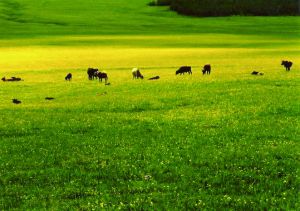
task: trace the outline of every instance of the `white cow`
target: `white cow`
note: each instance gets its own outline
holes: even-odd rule
[[[139,78],[143,79],[144,78],[139,69],[137,68],[133,68],[132,71],[133,79],[138,79]]]

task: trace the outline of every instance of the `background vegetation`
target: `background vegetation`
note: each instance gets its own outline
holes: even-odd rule
[[[171,0],[155,0],[153,1],[152,1],[148,4],[151,6],[166,6],[171,4]]]
[[[17,83],[0,82],[0,210],[62,210],[141,209],[168,210],[201,209],[270,210],[274,209],[299,210],[299,107],[300,59],[299,46],[299,17],[241,17],[199,18],[179,16],[165,7],[148,7],[149,0],[132,0],[132,5],[124,0],[63,0],[9,0],[0,2],[0,76],[19,76],[25,80]],[[97,81],[88,81],[86,71],[89,66],[107,70],[111,86],[105,86]],[[156,75],[162,76],[159,81],[132,80],[131,68],[139,66],[146,79]],[[193,75],[176,77],[175,72],[180,65],[193,65]],[[286,72],[280,64],[282,59],[292,60],[294,64],[290,72]],[[206,63],[212,64],[212,76],[202,76],[201,68]],[[254,70],[265,72],[265,76],[253,77],[250,73]],[[73,72],[73,79],[70,83],[63,80],[68,72]],[[21,100],[23,104],[15,105],[10,101],[14,98]],[[54,101],[45,101],[44,97],[55,97]]]
[[[217,16],[240,15],[257,15],[261,16],[282,15],[297,15],[300,11],[299,4],[297,0],[250,0],[159,0],[155,1],[156,5],[171,5],[171,9],[183,14],[189,15],[200,16]]]

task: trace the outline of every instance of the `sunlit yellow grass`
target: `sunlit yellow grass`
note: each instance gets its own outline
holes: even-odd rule
[[[213,61],[217,58],[221,60],[226,59],[231,56],[239,54],[243,52],[243,50],[237,49],[227,50],[229,49],[194,49],[172,48],[149,48],[122,48],[84,47],[18,47],[14,48],[2,48],[0,54],[0,61],[1,71],[18,70],[35,70],[58,69],[92,67],[96,66],[102,68],[126,68],[139,66],[148,67],[175,67],[179,65],[202,65],[200,64]],[[243,53],[250,53],[248,51]]]
[[[158,46],[162,47],[171,46],[175,47],[179,45],[182,47],[186,46],[191,47],[196,47],[200,45],[209,45],[212,47],[216,47],[219,45],[226,45],[247,46],[256,45],[262,47],[272,47],[273,44],[282,44],[286,47],[292,48],[300,45],[300,41],[297,39],[289,39],[289,43],[285,38],[276,38],[254,35],[243,35],[245,36],[229,34],[214,34],[207,33],[203,34],[183,35],[106,35],[93,35],[71,36],[47,36],[31,38],[0,39],[0,47],[29,46],[49,46],[53,45],[62,46],[76,46],[80,45],[82,46],[89,45],[93,46],[96,45],[104,47],[104,46],[115,47],[125,46],[129,47],[136,46]]]
[[[117,69],[137,67],[156,68],[164,68],[177,67],[183,65],[191,65],[197,67],[203,66],[204,64],[209,63],[213,65],[215,70],[223,70],[230,69],[234,71],[243,71],[248,72],[253,69],[261,71],[266,71],[269,69],[280,69],[280,62],[283,57],[274,50],[262,49],[234,49],[216,48],[212,49],[206,48],[114,48],[106,48],[95,46],[97,47],[24,47],[0,48],[0,73],[9,73],[13,71],[38,70],[86,68],[89,67],[98,67],[101,69]],[[298,55],[288,57],[295,62],[294,70],[299,60]]]
[[[103,45],[53,46],[16,46],[0,48],[0,77],[6,77],[17,76],[23,78],[24,82],[16,84],[0,83],[0,87],[12,89],[13,92],[0,92],[3,97],[8,100],[21,96],[24,100],[28,99],[26,106],[33,108],[48,106],[42,99],[47,96],[55,96],[61,99],[50,105],[56,107],[64,106],[70,94],[75,100],[72,105],[83,106],[92,99],[97,103],[99,96],[95,95],[108,89],[102,84],[88,81],[86,71],[88,67],[96,67],[107,72],[114,91],[109,95],[110,103],[121,99],[125,102],[134,101],[143,101],[144,95],[127,98],[132,95],[127,90],[143,89],[143,93],[151,93],[155,83],[160,87],[168,88],[178,84],[193,88],[198,83],[226,82],[240,80],[287,80],[300,77],[299,68],[300,58],[296,46],[292,47],[256,48],[231,48],[177,47],[141,46],[130,47],[122,45],[107,44]],[[158,81],[152,82],[146,80],[142,81],[132,81],[131,69],[139,66],[146,79],[158,75],[162,78]],[[175,76],[175,72],[181,65],[192,65],[193,75]],[[287,74],[280,64],[282,59],[288,59],[294,61],[291,74]],[[203,77],[201,71],[203,65],[208,63],[212,65],[212,75]],[[200,39],[196,36],[187,36],[174,38],[160,36],[155,38],[160,40],[165,39],[170,39],[175,42],[183,38]],[[64,77],[70,71],[73,75],[72,83],[65,82]],[[264,76],[255,77],[250,74],[253,70],[264,72]],[[87,40],[99,39],[99,37],[74,37],[75,41],[80,39]],[[140,39],[143,43],[147,37],[132,36],[132,40],[136,41]],[[114,39],[124,39],[126,44],[131,37],[121,36]],[[220,112],[216,109],[213,113],[207,115],[218,117]],[[161,106],[160,102],[152,101],[152,107]],[[229,94],[235,95],[237,90],[228,90]],[[170,112],[167,116],[172,119],[174,114]],[[101,37],[101,39],[109,39],[109,37]],[[179,42],[188,42],[188,40],[182,40]],[[3,102],[5,108],[8,102]],[[263,91],[258,87],[258,91]]]

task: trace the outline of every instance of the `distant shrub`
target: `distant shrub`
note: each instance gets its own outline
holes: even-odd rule
[[[299,14],[299,8],[300,6],[298,0],[160,0],[162,1],[156,0],[157,4],[170,4],[172,10],[174,10],[182,14],[197,16],[217,16],[240,15],[258,15],[262,16],[281,15],[295,15]]]
[[[165,6],[170,5],[172,0],[154,0],[150,2],[149,5],[152,6]]]

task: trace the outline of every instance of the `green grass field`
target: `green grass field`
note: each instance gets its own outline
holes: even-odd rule
[[[166,7],[147,7],[148,0],[132,0],[130,4],[124,0],[81,1],[77,0],[1,0],[0,8],[0,77],[20,76],[24,81],[12,83],[0,81],[0,210],[100,210],[104,209],[141,210],[298,210],[300,181],[299,175],[300,55],[300,17],[247,17],[201,18],[184,17],[168,11]],[[88,67],[98,67],[108,73],[110,85],[88,80],[86,72]],[[193,75],[175,76],[175,72],[181,65],[192,65]],[[139,66],[146,79],[142,80],[132,80],[131,70]],[[286,72],[280,64],[282,59],[294,61],[291,72]],[[208,63],[212,64],[212,75],[202,76],[201,67]],[[73,79],[70,83],[63,80],[68,71],[73,73]],[[254,70],[264,72],[264,76],[253,76],[249,74]],[[158,74],[162,78],[157,81],[145,80]],[[14,98],[20,99],[23,104],[15,105],[10,101]],[[44,97],[55,97],[54,101],[45,101]]]

